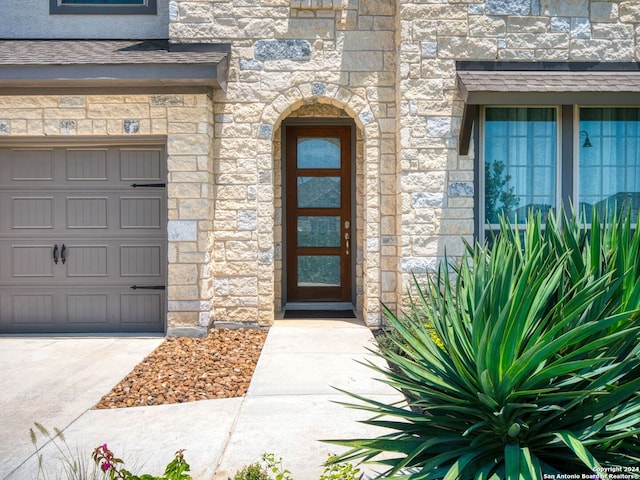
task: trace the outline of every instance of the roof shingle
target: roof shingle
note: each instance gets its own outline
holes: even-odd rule
[[[0,65],[50,65],[91,64],[98,65],[143,63],[152,64],[190,64],[217,63],[227,55],[223,45],[207,44],[172,44],[165,40],[135,40],[131,41],[111,40],[0,40]]]

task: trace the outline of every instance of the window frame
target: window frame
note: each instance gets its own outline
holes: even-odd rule
[[[576,103],[551,105],[543,104],[488,104],[479,106],[476,119],[476,123],[479,127],[474,139],[477,151],[475,167],[477,174],[477,194],[476,198],[477,212],[476,236],[481,243],[487,240],[487,233],[499,229],[497,224],[487,224],[485,218],[485,138],[486,108],[556,108],[557,137],[556,154],[556,207],[561,206],[567,210],[571,204],[578,205],[580,196],[580,150],[581,146],[580,129],[580,109],[585,108],[640,109],[640,104],[589,104]],[[525,225],[519,224],[517,226],[522,229]]]
[[[478,191],[478,207],[477,214],[478,220],[477,237],[481,243],[485,241],[487,232],[499,229],[499,224],[490,224],[486,223],[485,210],[486,205],[485,200],[486,195],[485,184],[485,169],[486,161],[485,157],[486,121],[486,108],[503,108],[507,109],[518,108],[545,108],[554,109],[556,113],[556,178],[554,179],[555,185],[555,209],[563,202],[563,181],[562,183],[564,168],[563,159],[564,155],[563,148],[564,133],[563,124],[563,109],[561,105],[508,104],[510,105],[488,104],[486,105],[481,105],[478,110],[479,120],[479,134],[478,143],[479,153],[476,157],[480,159],[477,165]],[[515,225],[520,229],[524,229],[525,225],[521,223]]]
[[[61,0],[50,0],[50,9],[49,13],[52,15],[157,15],[157,0],[144,0],[144,4],[86,4],[63,4]]]

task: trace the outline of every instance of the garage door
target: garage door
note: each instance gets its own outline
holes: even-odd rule
[[[165,147],[161,145],[79,146],[59,147],[13,147],[0,149],[0,333],[106,332],[140,332],[163,331],[165,323],[167,254],[166,223],[167,210],[165,181],[166,175]]]

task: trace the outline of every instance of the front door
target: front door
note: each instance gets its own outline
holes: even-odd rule
[[[351,128],[347,126],[288,126],[286,131],[286,248],[287,302],[311,301],[320,302],[352,302],[352,288],[353,222],[351,215]]]

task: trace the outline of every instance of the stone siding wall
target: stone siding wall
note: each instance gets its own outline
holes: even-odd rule
[[[583,61],[630,62],[639,60],[640,4],[634,1],[540,0],[474,0],[427,2],[416,0],[402,0],[398,2],[399,12],[399,73],[397,86],[400,98],[398,159],[400,163],[399,175],[402,216],[398,230],[402,238],[401,269],[405,288],[410,285],[412,272],[422,275],[432,272],[445,253],[450,257],[461,254],[463,249],[462,237],[472,242],[474,231],[474,157],[473,144],[468,156],[458,156],[457,149],[463,104],[456,87],[455,60],[504,61]]]
[[[270,324],[281,305],[282,256],[280,224],[282,200],[278,198],[279,167],[277,163],[281,122],[304,106],[312,104],[330,106],[334,112],[343,111],[354,121],[362,139],[359,161],[363,175],[358,223],[362,230],[357,247],[360,265],[357,269],[361,309],[366,322],[371,325],[380,324],[382,297],[395,309],[397,295],[396,176],[396,39],[396,6],[394,0],[264,0],[259,2],[195,1],[173,0],[171,6],[170,36],[176,42],[210,41],[231,42],[232,47],[226,91],[217,92],[214,98],[215,128],[214,148],[215,180],[213,290],[213,313],[215,322],[254,322]]]
[[[213,116],[211,100],[205,95],[95,95],[91,96],[58,96],[0,97],[0,140],[11,137],[22,138],[64,137],[71,141],[80,138],[94,137],[98,143],[100,139],[134,137],[143,138],[156,138],[167,142],[168,190],[168,318],[168,334],[202,334],[209,328],[212,296],[212,276],[210,267],[212,243],[213,156],[211,150],[213,131]]]

